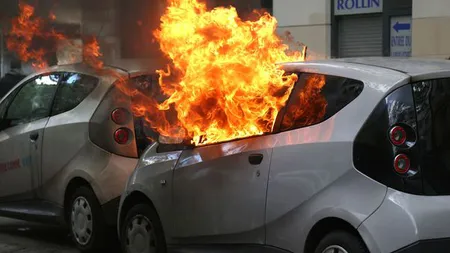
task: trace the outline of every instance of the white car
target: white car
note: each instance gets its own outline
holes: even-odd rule
[[[299,79],[286,106],[279,114],[272,131],[260,136],[195,147],[189,145],[154,143],[143,154],[121,198],[118,228],[124,250],[128,253],[143,252],[208,252],[381,253],[450,252],[450,145],[450,61],[383,58],[359,58],[291,63],[283,64],[286,71],[298,73]],[[298,95],[309,87],[308,80],[317,76],[326,81],[319,96],[304,98]],[[312,117],[305,117],[306,113],[294,114],[297,108],[315,112]],[[326,109],[323,114],[318,102],[326,100]]]
[[[146,138],[140,138],[141,125],[142,121],[131,114],[130,107],[131,99],[118,90],[116,83],[119,78],[124,78],[132,85],[155,82],[157,78],[153,72],[143,72],[133,67],[124,69],[115,67],[104,67],[109,71],[107,75],[99,75],[99,71],[82,64],[55,66],[28,76],[20,82],[4,97],[0,100],[0,215],[14,218],[65,225],[69,225],[73,240],[79,249],[83,251],[95,252],[110,245],[108,235],[115,235],[114,230],[116,224],[119,200],[127,179],[134,169],[138,161],[138,157],[143,148],[147,147]]]

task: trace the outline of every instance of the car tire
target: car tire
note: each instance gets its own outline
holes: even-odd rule
[[[94,253],[106,249],[105,244],[105,235],[108,233],[101,206],[94,193],[88,186],[81,186],[75,190],[71,197],[70,208],[68,211],[68,220],[72,239],[80,251],[86,253]]]
[[[166,244],[164,234],[161,223],[155,209],[145,204],[138,204],[131,208],[128,212],[121,226],[120,237],[121,238],[122,252],[126,253],[135,252],[146,252],[167,253]]]
[[[370,253],[367,248],[363,241],[356,235],[349,233],[345,231],[336,231],[328,234],[320,241],[316,249],[315,248],[315,253],[326,253],[330,252],[343,253]]]

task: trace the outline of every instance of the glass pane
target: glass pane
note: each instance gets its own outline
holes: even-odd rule
[[[362,92],[363,86],[362,82],[341,77],[306,73],[299,75],[299,79],[291,94],[281,126],[281,131],[310,126],[321,122],[331,117],[352,101]]]
[[[6,114],[6,119],[11,120],[10,125],[15,125],[32,121],[47,117],[48,117],[59,79],[59,74],[52,74],[50,75],[43,75],[25,84],[20,90],[14,98]]]
[[[97,78],[77,73],[65,73],[62,77],[53,108],[52,115],[56,115],[71,110],[77,106],[94,90],[97,85],[99,80]]]
[[[425,193],[435,195],[450,195],[450,184],[448,184],[450,177],[450,148],[448,144],[450,140],[450,79],[438,79],[424,82],[415,83],[413,87],[418,125],[418,137],[420,145],[421,155],[420,159],[423,176]]]

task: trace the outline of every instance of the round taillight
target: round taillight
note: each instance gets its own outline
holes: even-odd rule
[[[404,154],[400,154],[396,156],[394,160],[394,168],[396,172],[400,174],[404,174],[408,172],[410,169],[410,160],[408,156]]]
[[[111,117],[115,124],[122,125],[127,123],[129,116],[129,114],[127,110],[123,108],[117,108],[111,113]]]
[[[129,140],[130,131],[128,129],[124,128],[120,128],[115,131],[114,136],[115,141],[119,144],[126,144]]]
[[[406,132],[404,128],[400,126],[394,126],[390,131],[389,133],[391,142],[395,145],[398,146],[404,145],[407,139],[407,135]]]

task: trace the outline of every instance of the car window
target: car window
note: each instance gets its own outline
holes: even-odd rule
[[[143,103],[142,99],[146,99],[148,97],[156,98],[161,103],[164,99],[161,92],[158,92],[158,75],[142,75],[131,78],[127,84],[140,91],[139,95],[132,96],[131,99],[133,104],[139,104]],[[134,114],[134,122],[138,152],[140,154],[150,145],[158,139],[158,133],[154,131],[148,121],[146,121],[144,117],[139,117]]]
[[[64,73],[61,78],[61,81],[56,94],[55,100],[52,111],[52,115],[56,115],[71,110],[77,106],[94,90],[98,83],[100,79],[94,77],[77,73]]]
[[[295,85],[288,102],[281,124],[281,131],[305,127],[319,123],[331,117],[357,97],[363,91],[363,82],[342,77],[308,73],[299,74],[299,79]]]
[[[60,75],[58,74],[49,74],[40,76],[24,84],[17,93],[8,107],[4,118],[9,121],[9,126],[12,126],[41,119],[49,116],[51,106],[57,87]]]

